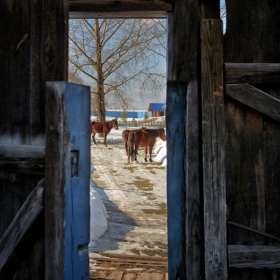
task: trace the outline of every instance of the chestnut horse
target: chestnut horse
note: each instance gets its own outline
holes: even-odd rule
[[[157,129],[146,129],[134,130],[130,132],[129,132],[128,136],[127,147],[128,163],[130,163],[130,157],[132,162],[134,159],[137,163],[137,151],[139,147],[144,147],[144,151],[145,155],[144,158],[147,163],[147,159],[148,147],[149,149],[149,161],[152,162],[152,150],[155,144],[156,140],[157,137],[161,138],[164,141],[166,141],[166,137],[164,128],[161,128]]]
[[[122,139],[125,145],[125,150],[127,155],[128,155],[127,148],[128,136],[131,131],[145,130],[147,128],[143,127],[142,128],[133,130],[129,129],[127,129],[123,130],[122,135]]]
[[[95,140],[95,134],[98,133],[103,134],[104,140],[104,145],[107,146],[107,141],[106,143],[107,136],[110,132],[112,128],[116,128],[114,129],[118,130],[118,123],[116,119],[114,119],[110,121],[101,122],[97,122],[93,121],[91,124],[91,130],[92,138],[93,142],[97,145],[96,141]]]

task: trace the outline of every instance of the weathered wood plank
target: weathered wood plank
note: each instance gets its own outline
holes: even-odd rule
[[[226,95],[227,95],[244,104],[249,106],[254,109],[268,116],[277,121],[280,121],[280,100],[254,87],[248,84],[231,84],[226,86]]]
[[[4,157],[25,158],[44,158],[45,154],[45,147],[43,146],[20,145],[1,145],[0,148],[0,157]]]
[[[40,175],[44,175],[45,158],[39,159],[29,159],[19,160],[18,158],[14,158],[4,159],[0,158],[0,168],[1,172],[17,173],[34,174]]]
[[[31,55],[30,50],[30,7],[31,3],[26,1],[10,1],[12,2],[1,1],[1,26],[7,27],[1,30],[0,49],[0,62],[1,66],[0,85],[1,90],[0,101],[0,140],[9,138],[17,143],[28,144],[30,140],[30,127],[29,123],[30,115],[30,110],[29,106],[30,100],[30,59]],[[20,16],[24,14],[26,16]]]
[[[148,12],[152,11],[165,12],[172,10],[172,4],[161,1],[117,1],[119,2],[113,1],[70,1],[70,14],[73,12],[91,12],[100,13],[104,12],[108,13],[121,12]]]
[[[44,175],[45,146],[18,145],[0,145],[0,167],[1,171],[5,172],[9,172],[35,174]]]
[[[203,255],[201,254],[203,245],[202,239],[203,229],[203,219],[201,213],[202,204],[201,199],[202,192],[200,187],[201,185],[201,163],[200,159],[201,153],[201,133],[200,135],[201,125],[199,115],[200,110],[199,93],[197,81],[193,81],[188,84],[187,91],[186,118],[186,156],[185,154],[186,162],[185,164],[186,168],[186,201],[185,208],[187,213],[185,218],[186,240],[186,279],[199,279],[203,273],[202,265],[203,263]]]
[[[280,83],[280,63],[225,63],[225,80],[226,84],[252,83]]]
[[[46,209],[45,214],[46,258],[46,279],[64,279],[64,269],[65,271],[64,257],[65,247],[64,249],[65,239],[65,218],[64,207],[65,203],[64,186],[66,179],[64,162],[66,162],[66,155],[69,142],[69,129],[66,123],[65,103],[63,101],[63,94],[64,88],[53,85],[51,87],[47,85],[47,89],[46,104],[48,108],[47,112],[46,121],[46,172],[45,208]],[[56,91],[60,91],[58,95]]]
[[[197,58],[198,54],[199,14],[198,1],[175,1],[174,6],[174,11],[168,13],[168,22],[167,97],[167,156],[168,160],[167,171],[168,226],[168,279],[189,279],[198,280],[204,277],[202,232],[203,226],[203,221],[201,213],[201,192],[202,186],[201,173],[201,145],[200,99],[198,85],[198,65]]]
[[[228,245],[228,256],[229,268],[242,268],[273,269],[280,268],[280,246],[273,246],[251,245],[252,246],[244,245]]]
[[[231,98],[225,98],[227,119],[226,127],[227,137],[227,148],[226,152],[227,176],[228,219],[263,232],[268,232],[277,236],[277,230],[279,233],[279,193],[279,185],[279,163],[279,136],[276,128],[277,122],[261,113]],[[224,62],[229,63],[280,63],[279,45],[275,39],[280,33],[277,24],[279,20],[279,5],[271,5],[269,1],[257,0],[249,0],[245,2],[241,0],[226,0],[227,14],[227,29],[224,38]],[[268,242],[267,238],[235,227],[228,227],[227,235],[229,244],[239,244],[262,245]],[[265,269],[237,269],[231,268],[228,279],[252,279],[256,280],[273,279],[279,279],[279,277],[271,277],[271,270]],[[265,84],[256,86],[275,97],[277,95],[266,89],[273,86]],[[272,122],[275,127],[274,131],[266,130]],[[267,135],[272,144],[266,143]],[[279,90],[279,84],[275,84],[274,87]],[[270,199],[276,194],[275,199]],[[270,229],[266,226],[270,223]]]
[[[0,270],[5,264],[9,257],[15,249],[15,248],[19,243],[26,232],[30,226],[43,209],[44,205],[43,197],[44,191],[44,179],[42,179],[30,194],[20,209],[10,225],[3,235],[0,240]]]
[[[77,1],[72,0],[69,4],[70,14],[70,18],[93,18],[100,17],[104,18],[108,17],[115,18],[115,17],[122,18],[122,17],[129,18],[137,18],[141,17],[145,18],[153,17],[151,18],[160,17],[166,17],[166,12],[172,10],[172,4],[162,1],[130,1],[132,0],[124,1]]]
[[[220,1],[218,0],[201,0],[200,3],[200,18],[203,19],[219,19],[220,17]]]
[[[89,273],[88,246],[89,240],[89,188],[90,166],[90,94],[89,87],[65,82],[47,82],[47,89],[46,104],[47,108],[46,127],[46,172],[45,208],[46,264],[46,279],[65,279],[69,280],[82,279],[89,279]]]
[[[86,18],[84,19],[101,18],[146,18],[151,18],[149,19],[156,18],[166,18],[167,16],[167,12],[165,11],[133,11],[113,12],[89,12],[85,11],[83,12],[70,12],[69,17],[71,19],[81,19]]]
[[[227,279],[227,260],[226,247],[227,243],[226,236],[226,195],[225,172],[225,125],[224,104],[223,81],[223,55],[222,36],[223,32],[221,20],[201,20],[201,82],[202,104],[202,146],[203,168],[204,221],[205,239],[204,243],[205,253],[205,279]]]
[[[168,106],[166,110],[167,144],[167,159],[169,163],[167,166],[167,199],[168,211],[167,215],[168,231],[168,269],[170,279],[185,279],[185,246],[186,242],[185,231],[185,198],[186,194],[185,185],[185,172],[184,168],[185,164],[185,157],[186,153],[185,148],[185,126],[183,125],[185,120],[186,94],[187,86],[183,84],[173,83],[168,82],[167,89],[167,102]],[[176,108],[178,114],[174,115],[172,108]]]
[[[262,235],[276,241],[280,242],[280,238],[277,238],[277,237],[270,234],[264,233],[266,232],[262,232],[258,230],[256,230],[254,229],[237,223],[231,221],[227,221],[227,224],[230,225],[243,229],[256,233],[260,235]]]

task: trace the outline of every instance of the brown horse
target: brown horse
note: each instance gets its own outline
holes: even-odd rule
[[[143,128],[133,130],[129,129],[127,129],[123,130],[122,135],[122,139],[125,145],[125,149],[127,156],[128,154],[127,148],[128,136],[131,131],[139,131],[147,129],[145,127],[141,127]]]
[[[95,140],[95,134],[98,133],[103,134],[104,140],[104,145],[107,146],[107,141],[106,143],[107,136],[110,132],[112,128],[116,128],[114,129],[118,130],[118,123],[116,119],[114,119],[110,121],[101,122],[97,122],[93,121],[91,124],[91,130],[92,138],[93,142],[97,145],[96,141]]]
[[[127,147],[128,163],[130,163],[130,157],[132,162],[134,159],[137,163],[137,151],[139,147],[144,147],[144,150],[145,156],[144,158],[147,163],[147,159],[148,147],[149,149],[149,161],[152,162],[152,150],[155,144],[157,136],[158,137],[160,137],[163,141],[167,141],[166,140],[165,130],[162,128],[158,128],[160,129],[144,129],[136,130],[129,132],[128,136]]]

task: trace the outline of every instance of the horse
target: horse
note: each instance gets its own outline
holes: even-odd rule
[[[130,157],[132,162],[134,159],[137,163],[138,162],[137,157],[137,152],[139,147],[144,147],[144,155],[145,153],[144,159],[147,163],[147,159],[148,149],[149,147],[149,161],[152,162],[152,150],[155,144],[157,137],[158,137],[164,141],[166,141],[166,136],[164,128],[161,128],[157,129],[142,129],[138,130],[130,131],[128,135],[127,147],[128,163],[130,163]]]
[[[111,121],[97,122],[95,121],[91,122],[91,130],[92,138],[93,142],[97,145],[96,141],[95,140],[95,134],[98,133],[103,133],[104,139],[104,145],[107,146],[107,141],[106,143],[107,136],[110,132],[112,128],[118,130],[118,124],[117,119],[112,119]]]
[[[122,135],[122,139],[125,145],[125,149],[127,156],[128,154],[127,148],[128,136],[131,131],[135,131],[147,129],[145,127],[141,127],[143,128],[133,130],[129,129],[127,129],[123,130]]]

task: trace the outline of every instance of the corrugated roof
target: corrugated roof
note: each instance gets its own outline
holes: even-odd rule
[[[154,111],[163,112],[165,107],[166,107],[166,104],[164,103],[150,103],[149,107],[151,111]]]

